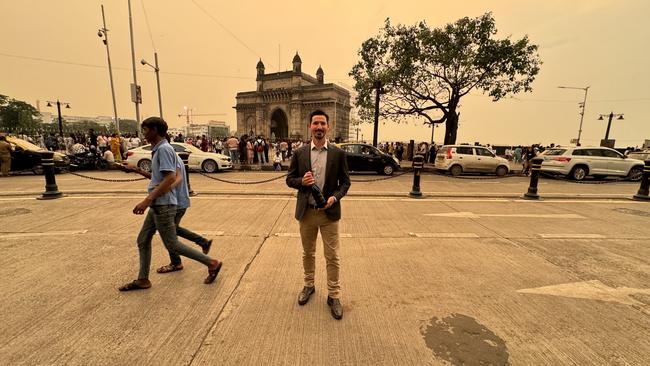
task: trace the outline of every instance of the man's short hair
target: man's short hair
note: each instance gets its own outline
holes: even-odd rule
[[[162,137],[165,137],[167,133],[168,127],[167,123],[161,118],[159,117],[150,117],[146,119],[141,123],[141,127],[146,127],[149,129],[156,129],[157,134]]]
[[[309,120],[311,125],[311,122],[314,116],[324,116],[326,120],[327,123],[329,123],[329,117],[324,111],[320,110],[315,110],[310,114],[310,118]]]

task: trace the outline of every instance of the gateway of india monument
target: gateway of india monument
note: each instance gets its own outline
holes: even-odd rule
[[[301,68],[302,62],[297,52],[292,61],[293,65],[292,71],[281,72],[266,74],[264,63],[260,60],[257,64],[257,91],[238,92],[236,96],[237,130],[239,135],[262,136],[273,141],[282,139],[305,140],[310,139],[309,126],[309,114],[318,108],[328,114],[330,127],[327,138],[331,141],[347,141],[349,137],[350,103],[350,93],[345,89],[332,83],[324,83],[324,71],[320,66],[316,72],[316,78],[302,72]]]

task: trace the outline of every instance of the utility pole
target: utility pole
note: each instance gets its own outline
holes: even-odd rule
[[[583,90],[584,92],[584,98],[582,103],[580,104],[581,108],[581,114],[580,112],[581,117],[580,122],[577,140],[576,146],[580,146],[580,144],[582,129],[583,122],[585,111],[586,102],[588,90],[591,86],[583,87],[574,87],[558,86],[558,88],[566,89],[570,89]]]
[[[105,14],[103,5],[101,5],[103,24],[103,28],[99,29],[98,36],[103,39],[103,43],[105,44],[106,48],[108,63],[110,83],[114,114],[115,124],[118,135],[120,134],[120,130],[119,121],[116,104],[115,92],[113,78],[111,61],[107,34],[108,30],[106,26]]]
[[[376,148],[378,144],[378,131],[379,113],[379,109],[380,95],[383,91],[383,85],[381,81],[378,80],[374,82],[373,87],[376,93],[375,104],[374,126],[373,145]]]
[[[133,79],[132,92],[132,99],[135,104],[136,114],[136,121],[139,127],[140,123],[140,110],[139,105],[141,102],[141,93],[139,85],[137,83],[136,62],[135,57],[134,40],[133,27],[131,5],[131,0],[128,0],[129,22],[130,34],[130,38],[132,58]],[[138,132],[141,129],[138,127]],[[138,133],[140,136],[140,132]]]
[[[57,98],[56,102],[52,101],[47,101],[47,107],[52,107],[52,103],[56,103],[58,115],[58,120],[59,134],[61,138],[63,138],[62,121],[61,108],[61,104],[66,104],[66,108],[69,109],[71,108],[69,103],[65,102],[60,102]]]

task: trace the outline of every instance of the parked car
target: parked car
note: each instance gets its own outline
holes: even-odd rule
[[[386,175],[391,175],[396,171],[400,169],[400,163],[396,158],[383,152],[371,145],[360,143],[343,143],[336,145],[346,152],[349,171],[356,172],[364,172],[371,171]]]
[[[435,162],[435,168],[440,171],[448,172],[455,176],[468,172],[488,173],[492,173],[498,176],[504,176],[508,173],[510,169],[508,160],[498,156],[486,147],[465,145],[443,145],[438,151]]]
[[[584,179],[588,176],[592,176],[596,178],[604,178],[608,176],[627,177],[632,180],[636,180],[640,179],[643,171],[643,162],[639,160],[627,157],[613,149],[605,147],[564,147],[548,149],[538,156],[544,159],[542,164],[541,171],[553,174],[563,175],[567,178],[580,181]]]
[[[201,170],[207,173],[211,173],[223,170],[232,169],[232,165],[230,157],[225,155],[209,152],[205,152],[189,144],[177,142],[170,142],[171,145],[177,154],[181,152],[190,152],[188,165],[190,169]],[[152,145],[145,145],[140,147],[128,150],[125,164],[129,166],[136,166],[146,171],[151,171],[151,155]]]
[[[25,140],[10,136],[6,136],[6,140],[13,146],[11,169],[13,172],[30,170],[35,174],[42,174],[43,170],[41,164],[41,152],[45,152],[46,150]],[[55,151],[53,157],[56,171],[64,170],[68,168],[70,162],[68,157],[64,154]]]
[[[635,159],[644,161],[650,159],[650,150],[645,150],[643,151],[637,151],[629,152],[627,156],[632,159]]]

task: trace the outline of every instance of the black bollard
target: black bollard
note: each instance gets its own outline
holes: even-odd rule
[[[414,174],[412,190],[408,195],[413,198],[418,198],[422,196],[420,189],[420,181],[421,171],[424,166],[424,157],[419,154],[413,157],[413,161],[412,166],[414,170]]]
[[[633,196],[633,199],[637,200],[650,201],[650,160],[645,160],[644,163],[645,164],[641,181],[641,184],[637,194]]]
[[[185,169],[186,178],[188,187],[189,194],[190,196],[194,196],[198,195],[192,190],[190,183],[189,168],[189,157],[190,153],[186,152],[180,152],[178,154],[182,161]]]
[[[538,194],[538,187],[539,175],[541,170],[542,162],[545,160],[542,158],[532,158],[531,161],[531,175],[530,184],[527,193],[524,194],[523,198],[526,199],[535,200],[541,198]]]
[[[40,152],[41,158],[41,164],[43,169],[46,182],[45,191],[39,199],[45,200],[50,199],[55,199],[63,197],[63,195],[58,189],[55,177],[54,156],[54,152],[47,151],[45,152]]]

